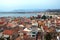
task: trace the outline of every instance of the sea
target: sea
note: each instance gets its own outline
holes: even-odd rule
[[[0,17],[6,17],[10,16],[13,17],[23,17],[24,16],[28,17],[33,16],[37,16],[39,14],[35,13],[0,13]]]

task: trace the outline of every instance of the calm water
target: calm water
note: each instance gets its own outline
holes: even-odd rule
[[[26,14],[22,13],[0,13],[0,17],[5,17],[10,16],[14,17],[12,16],[18,17],[19,16],[23,17],[24,16],[28,17],[33,16],[37,16],[39,14],[29,13],[24,13]]]

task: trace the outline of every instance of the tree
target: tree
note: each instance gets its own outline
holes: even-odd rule
[[[45,37],[46,40],[51,40],[52,37],[50,33],[47,33]]]
[[[42,19],[46,19],[47,18],[44,14],[41,18]]]
[[[52,18],[52,16],[49,17]]]

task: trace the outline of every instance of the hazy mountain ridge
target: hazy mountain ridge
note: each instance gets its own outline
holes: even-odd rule
[[[12,12],[60,12],[60,9],[46,9],[48,10],[44,9],[38,9],[34,10],[33,9],[29,10],[15,10]]]
[[[16,12],[25,13],[25,12],[29,13],[33,13],[44,12],[60,12],[60,9],[29,9],[25,10],[19,9],[18,10],[8,11],[11,12]],[[1,10],[0,14],[2,12]]]
[[[60,12],[60,9],[49,9],[47,10],[45,11],[47,12]]]

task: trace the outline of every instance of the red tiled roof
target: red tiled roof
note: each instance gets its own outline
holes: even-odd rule
[[[45,31],[49,29],[47,28],[49,27],[45,26],[43,28]]]
[[[12,23],[8,23],[7,26],[12,26],[13,24]]]
[[[57,20],[57,23],[60,23],[60,20]]]
[[[3,24],[5,22],[0,22],[0,24]]]
[[[12,30],[5,30],[4,29],[3,34],[11,35],[15,32]]]

